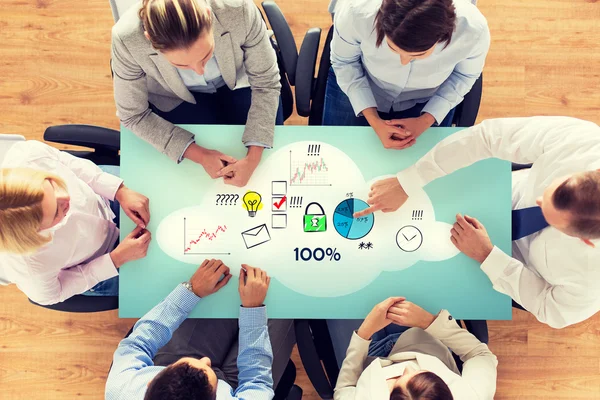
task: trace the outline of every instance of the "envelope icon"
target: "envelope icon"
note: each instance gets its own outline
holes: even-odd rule
[[[247,249],[249,249],[259,245],[267,242],[271,240],[271,238],[266,224],[262,224],[243,232],[241,234]]]

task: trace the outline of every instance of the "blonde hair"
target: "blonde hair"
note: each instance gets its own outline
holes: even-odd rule
[[[212,24],[211,18],[206,6],[203,0],[143,0],[142,6],[139,12],[139,16],[154,48],[158,50],[169,50],[186,49],[193,45],[203,33],[211,28]]]
[[[43,217],[42,201],[44,197],[43,185],[46,180],[50,180],[66,191],[66,184],[60,177],[40,170],[25,168],[7,168],[0,170],[0,251],[22,254],[31,253],[50,242],[51,238],[39,233]]]

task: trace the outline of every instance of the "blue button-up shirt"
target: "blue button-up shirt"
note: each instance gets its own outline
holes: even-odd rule
[[[106,400],[143,400],[149,382],[166,367],[153,365],[153,359],[158,350],[169,342],[173,334],[201,299],[181,285],[178,285],[167,298],[155,307],[136,323],[131,334],[120,343],[114,355],[112,367],[106,383]],[[241,308],[239,319],[239,351],[237,360],[239,383],[235,390],[225,381],[219,380],[217,386],[217,400],[235,399],[244,400],[270,400],[274,397],[271,367],[274,359],[268,333],[266,307],[258,308]]]
[[[215,57],[213,53],[213,55],[206,64],[204,70],[204,74],[202,75],[197,74],[194,70],[177,68],[177,71],[183,82],[188,89],[193,92],[210,93],[216,93],[217,89],[225,85],[225,81],[222,77],[221,72]]]
[[[385,112],[406,110],[419,103],[427,103],[422,112],[430,113],[439,124],[451,110],[459,104],[481,74],[490,43],[490,35],[486,20],[476,7],[467,0],[454,0],[456,19],[455,30],[447,47],[443,44],[437,44],[432,54],[427,58],[413,61],[406,65],[401,64],[399,55],[392,51],[384,40],[380,47],[376,47],[377,32],[374,28],[375,17],[383,0],[345,0],[338,3],[335,10],[334,33],[331,45],[331,61],[340,87],[347,95],[357,116],[366,108],[375,107],[380,111]]]

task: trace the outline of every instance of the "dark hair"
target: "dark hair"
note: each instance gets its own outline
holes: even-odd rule
[[[390,396],[390,400],[453,400],[453,396],[447,384],[438,376],[430,371],[419,373],[411,378],[408,382],[405,389],[397,386],[392,392]]]
[[[564,181],[555,191],[552,196],[552,202],[557,209],[570,212],[571,217],[570,227],[574,234],[582,238],[591,239],[595,239],[600,238],[600,171],[590,171],[577,174]]]
[[[150,383],[145,395],[144,400],[216,400],[216,388],[212,387],[205,372],[192,366],[185,362],[172,364],[159,373]]]
[[[375,28],[377,35],[377,48],[387,36],[396,46],[407,52],[422,52],[428,50],[438,42],[443,43],[447,46],[450,42],[455,26],[456,13],[452,0],[384,0],[375,18]]]
[[[201,36],[204,32],[212,26],[212,20],[203,1],[195,0],[143,0],[142,6],[139,12],[139,16],[154,48],[158,50],[167,50],[186,49],[193,45]]]

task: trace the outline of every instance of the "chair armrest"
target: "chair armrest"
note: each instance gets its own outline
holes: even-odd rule
[[[65,312],[84,313],[99,312],[118,309],[118,296],[92,296],[76,295],[60,303],[49,305],[41,305],[29,299],[30,303],[48,309]]]
[[[275,36],[275,39],[282,55],[284,67],[290,83],[291,85],[295,85],[296,75],[296,68],[298,57],[298,53],[295,41],[290,27],[277,4],[272,1],[265,1],[261,3]]]
[[[466,330],[473,334],[479,341],[483,343],[488,344],[489,340],[489,336],[487,322],[486,320],[463,320]]]
[[[477,117],[481,101],[482,93],[483,74],[481,74],[474,84],[470,91],[465,96],[461,104],[460,103],[457,117],[454,122],[459,127],[470,127],[474,125]]]
[[[295,320],[295,331],[298,350],[304,368],[314,388],[322,399],[333,399],[333,387],[323,368],[317,346],[317,340],[313,336],[310,324],[313,321],[305,320]],[[333,354],[333,348],[331,348],[331,354]],[[327,323],[323,319],[322,323]],[[336,375],[335,380],[338,380]]]
[[[517,171],[519,170],[531,168],[533,164],[522,164],[512,163],[511,166],[512,171]]]
[[[324,104],[326,88],[329,72],[331,66],[330,57],[330,46],[333,35],[333,26],[332,24],[326,37],[323,49],[319,63],[319,67],[313,90],[311,106],[311,110],[308,123],[310,125],[322,125]]]
[[[314,76],[315,72],[318,52],[320,42],[321,28],[310,28],[307,32],[303,40],[297,61],[296,72],[296,107],[299,115],[305,117],[310,116],[311,106],[311,102],[315,80]]]
[[[118,152],[120,149],[120,132],[112,129],[89,125],[70,124],[68,125],[60,125],[48,127],[44,133],[44,140],[57,143],[87,147],[106,152]]]

